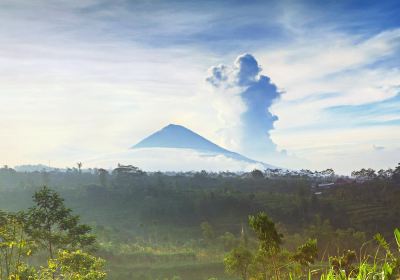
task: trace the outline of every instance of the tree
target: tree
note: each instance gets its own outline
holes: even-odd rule
[[[82,162],[78,162],[77,165],[79,174],[80,172],[81,174],[82,164],[83,166]]]
[[[224,261],[225,269],[228,273],[237,275],[242,278],[240,279],[247,280],[249,277],[249,268],[252,263],[253,259],[253,256],[251,252],[246,248],[242,246],[241,246],[232,250],[224,259]]]
[[[25,270],[24,260],[32,254],[32,250],[34,250],[34,242],[28,239],[24,231],[25,213],[19,213],[15,214],[0,212],[0,279],[12,279],[11,277]]]
[[[255,169],[251,171],[251,174],[252,178],[256,179],[260,179],[264,178],[264,174],[262,173],[263,172],[257,169]]]
[[[282,235],[278,233],[274,223],[269,218],[263,211],[254,216],[249,216],[249,224],[255,232],[257,236],[259,242],[259,246],[258,253],[256,259],[258,263],[260,263],[263,268],[263,272],[265,279],[268,279],[267,273],[269,264],[272,263],[272,269],[276,279],[280,278],[279,274],[278,259],[279,259],[280,247],[282,243]]]
[[[57,255],[57,259],[49,259],[47,267],[43,268],[39,271],[39,280],[101,280],[106,279],[107,274],[104,270],[104,260],[95,257],[91,255],[80,250],[74,251],[60,250]]]
[[[329,259],[330,266],[332,267],[334,271],[343,273],[347,276],[351,276],[349,275],[356,271],[356,266],[353,264],[357,261],[357,257],[355,252],[351,250],[345,250],[342,255],[338,256],[330,256]],[[382,278],[385,279],[387,278]]]
[[[382,180],[387,180],[391,178],[392,178],[394,170],[390,168],[386,170],[382,169],[380,169],[377,173],[377,177]]]
[[[357,171],[353,171],[351,174],[351,176],[356,177],[356,179],[363,181],[366,181],[375,179],[377,176],[375,170],[368,168],[369,169],[362,168],[361,170]]]
[[[301,265],[307,267],[314,263],[318,255],[317,243],[317,239],[309,239],[307,242],[297,248],[297,251],[293,254],[292,259],[297,262]]]
[[[266,213],[261,212],[254,216],[249,216],[249,224],[255,232],[258,238],[260,247],[263,250],[270,253],[273,253],[279,250],[282,243],[282,235],[278,233],[274,223],[269,218]]]
[[[206,242],[210,242],[215,239],[215,234],[214,230],[211,225],[207,222],[202,222],[200,226],[202,231],[202,234]]]
[[[34,194],[35,206],[31,208],[29,212],[8,213],[0,211],[0,279],[15,280],[103,280],[107,277],[104,268],[104,261],[80,250],[75,249],[93,244],[95,237],[89,234],[90,227],[84,225],[80,225],[78,216],[73,216],[70,209],[66,208],[58,194],[45,187]],[[29,265],[29,260],[38,245],[49,250],[48,266],[39,268]],[[52,257],[55,248],[59,248],[56,258]]]
[[[398,165],[394,170],[392,174],[392,180],[396,183],[400,183],[400,163],[398,163]]]
[[[63,199],[55,192],[45,186],[34,194],[33,199],[35,203],[34,207],[30,208],[27,222],[26,231],[38,244],[41,247],[48,250],[49,257],[53,259],[54,255],[55,249],[60,248],[64,249],[69,248],[74,249],[87,247],[93,245],[95,241],[95,237],[90,234],[91,228],[88,226],[83,224],[79,224],[79,217],[72,215],[71,209],[65,207]]]
[[[328,169],[321,171],[321,174],[325,177],[331,177],[331,178],[335,176],[335,173],[333,169],[332,168],[328,168]]]
[[[98,168],[97,174],[98,172],[99,179],[101,186],[105,187],[107,185],[107,181],[108,171],[104,169],[100,168],[99,170]]]

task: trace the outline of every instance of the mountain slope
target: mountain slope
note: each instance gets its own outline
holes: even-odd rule
[[[112,169],[119,164],[126,165],[133,165],[147,171],[170,171],[174,172],[187,171],[196,171],[205,170],[213,172],[224,171],[232,171],[236,172],[249,171],[256,169],[276,168],[275,167],[265,163],[253,160],[237,153],[225,149],[217,145],[191,130],[179,125],[170,124],[162,129],[150,135],[129,149],[109,154],[102,155],[98,157],[86,160],[83,164],[87,167]]]
[[[209,155],[222,155],[237,160],[252,163],[257,163],[261,164],[267,168],[273,166],[257,161],[251,159],[237,153],[225,149],[217,145],[191,130],[181,125],[169,124],[169,125],[147,137],[132,147],[132,149],[149,148],[164,148],[185,149],[189,149]]]
[[[132,147],[133,148],[155,148],[153,147],[162,148],[181,148],[212,152],[221,153],[230,152],[215,144],[203,137],[189,129],[181,125],[169,124],[169,125],[147,137]]]

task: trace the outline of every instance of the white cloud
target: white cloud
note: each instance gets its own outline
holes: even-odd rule
[[[293,100],[320,93],[337,93],[347,98],[337,101],[356,103],[365,103],[380,100],[394,95],[391,91],[385,96],[364,95],[365,89],[374,90],[374,93],[378,93],[378,89],[399,84],[399,72],[397,67],[389,68],[379,66],[370,68],[371,64],[376,63],[389,58],[390,55],[397,55],[400,45],[400,29],[383,32],[366,40],[360,42],[360,38],[347,34],[311,34],[305,39],[301,39],[278,51],[272,50],[266,53],[260,52],[259,55],[264,71],[270,75],[273,81],[290,93],[283,96],[283,100]],[[353,97],[358,94],[357,98]]]
[[[213,118],[211,107],[203,96],[199,92],[207,66],[202,65],[202,55],[195,56],[189,50],[155,50],[133,45],[128,47],[123,43],[115,42],[111,45],[92,45],[71,40],[69,47],[63,44],[34,42],[30,45],[15,44],[16,48],[0,46],[0,82],[1,86],[0,101],[0,125],[3,129],[0,151],[3,164],[11,164],[54,161],[62,157],[63,164],[74,164],[77,151],[81,153],[80,157],[110,152],[131,146],[142,137],[170,122],[182,123],[209,136],[212,131],[217,129],[213,125],[205,126],[200,123]]]
[[[263,68],[262,74],[269,76],[275,84],[285,92],[271,110],[279,118],[270,134],[278,147],[304,159],[304,166],[296,161],[278,164],[294,167],[320,168],[334,166],[346,171],[362,165],[393,165],[399,152],[397,126],[357,127],[354,134],[349,128],[338,128],[334,117],[326,112],[327,107],[342,105],[356,105],[385,100],[398,94],[400,82],[399,58],[400,28],[383,31],[377,34],[358,34],[325,24],[324,18],[310,11],[306,13],[297,5],[283,2],[284,9],[271,5],[269,17],[254,16],[266,11],[255,6],[243,6],[241,10],[230,7],[219,10],[202,9],[199,13],[195,4],[186,9],[161,2],[156,9],[148,1],[129,9],[126,1],[117,1],[102,8],[107,2],[94,0],[76,1],[60,1],[56,4],[43,1],[5,1],[0,4],[0,124],[2,128],[0,148],[3,163],[12,164],[57,160],[63,165],[73,165],[77,157],[85,157],[127,148],[143,137],[169,123],[179,123],[228,148],[240,149],[235,128],[241,125],[238,113],[244,110],[241,100],[233,98],[227,101],[208,91],[204,85],[205,71],[212,65],[223,62],[228,63],[243,51],[254,53]],[[288,33],[289,40],[281,41],[263,31],[247,34],[251,27],[272,24]],[[392,121],[400,118],[394,109],[361,117],[380,121]],[[374,145],[384,146],[385,150],[377,152],[370,148]],[[240,26],[246,26],[242,35],[234,33]],[[226,138],[222,130],[229,130],[233,137]],[[229,39],[221,30],[236,35]],[[198,35],[197,41],[192,37]]]
[[[349,171],[350,166],[360,166],[361,161],[375,156],[380,157],[376,161],[381,164],[394,165],[397,159],[391,155],[385,158],[373,152],[370,147],[375,143],[387,142],[388,150],[395,150],[399,148],[398,136],[392,127],[370,127],[358,128],[355,119],[348,119],[345,127],[339,128],[343,123],[343,117],[327,113],[326,109],[334,106],[366,104],[386,100],[399,94],[400,76],[399,66],[390,62],[398,59],[400,46],[400,29],[388,30],[366,39],[349,34],[325,33],[308,34],[307,41],[302,39],[277,51],[260,52],[261,62],[264,72],[271,76],[272,81],[284,90],[281,100],[273,105],[272,110],[279,118],[272,133],[272,137],[279,148],[288,150],[305,159],[309,167],[313,168],[333,166],[343,171]],[[364,120],[394,120],[400,117],[392,111],[381,110],[379,114],[364,116]],[[344,151],[350,162],[347,166],[342,164],[343,158],[338,155]],[[347,126],[352,126],[352,132],[348,130]],[[374,164],[364,161],[364,165]]]

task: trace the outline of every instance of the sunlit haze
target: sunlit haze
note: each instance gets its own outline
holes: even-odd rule
[[[77,161],[86,161],[127,150],[146,137],[172,123],[182,125],[224,148],[272,165],[295,169],[319,169],[334,168],[338,173],[347,173],[363,167],[386,168],[395,166],[400,158],[400,6],[394,1],[363,1],[362,8],[358,2],[328,1],[322,7],[315,1],[121,1],[87,0],[76,1],[0,0],[0,121],[1,131],[0,152],[2,165],[41,164],[60,167],[74,166]],[[173,168],[179,169],[179,159]]]

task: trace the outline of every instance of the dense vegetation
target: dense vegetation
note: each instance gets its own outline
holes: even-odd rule
[[[63,200],[58,194],[44,186],[43,188],[35,193],[33,198],[34,206],[27,211],[21,211],[17,213],[10,213],[0,212],[0,279],[15,280],[98,280],[105,279],[104,261],[85,252],[81,249],[89,249],[95,244],[95,237],[90,234],[90,227],[79,223],[79,217],[72,215],[71,210],[65,207]],[[41,257],[48,261],[40,261]]]
[[[73,259],[83,259],[93,272],[92,278],[62,278],[67,279],[101,279],[105,277],[102,260],[92,254],[106,260],[105,269],[108,273],[108,279],[222,279],[304,279],[310,277],[329,279],[345,279],[368,272],[396,274],[398,265],[397,248],[393,230],[400,225],[400,165],[393,169],[376,171],[369,169],[354,171],[351,178],[338,176],[330,169],[320,172],[305,170],[294,172],[278,170],[255,171],[245,174],[196,172],[184,173],[146,173],[133,166],[120,166],[111,172],[103,169],[83,171],[80,163],[77,168],[35,172],[19,172],[7,167],[0,169],[0,208],[7,212],[2,214],[2,229],[14,225],[23,236],[15,243],[23,258],[8,263],[18,263],[18,270],[31,271],[35,277],[57,277]],[[43,215],[43,202],[49,197],[56,201],[50,206],[55,208]],[[82,225],[70,208],[81,217]],[[48,232],[49,225],[56,230]]]

